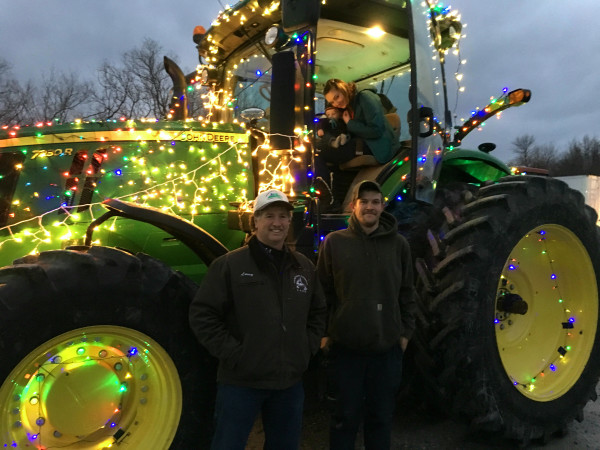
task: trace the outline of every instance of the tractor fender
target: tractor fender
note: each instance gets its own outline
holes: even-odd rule
[[[91,245],[93,231],[99,225],[111,217],[117,216],[150,224],[168,233],[180,241],[189,248],[207,265],[220,256],[228,252],[227,248],[218,240],[208,232],[191,222],[180,217],[152,207],[138,205],[133,203],[117,199],[106,199],[103,204],[109,211],[91,223],[86,234],[86,245]]]
[[[458,148],[444,153],[438,185],[444,185],[453,181],[480,184],[486,181],[496,181],[503,177],[511,174],[510,168],[500,160],[484,151]]]
[[[451,151],[445,152],[443,159],[443,164],[456,164],[460,161],[478,161],[490,166],[502,172],[506,175],[510,175],[511,173],[510,168],[503,162],[499,159],[483,151],[468,149],[458,148]]]

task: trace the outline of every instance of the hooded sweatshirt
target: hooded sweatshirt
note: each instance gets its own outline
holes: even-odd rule
[[[409,245],[403,236],[398,234],[396,220],[391,214],[384,211],[380,217],[379,227],[369,235],[365,233],[353,213],[350,219],[348,229],[332,232],[326,237],[319,255],[317,270],[327,299],[329,311],[328,335],[334,343],[362,353],[378,353],[387,351],[399,343],[401,337],[410,338],[414,330],[416,305],[414,294],[412,264]]]

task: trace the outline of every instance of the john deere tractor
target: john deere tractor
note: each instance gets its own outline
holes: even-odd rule
[[[0,133],[0,410],[0,446],[8,448],[203,448],[210,440],[211,404],[214,393],[214,361],[197,343],[187,325],[188,306],[209,264],[218,256],[243,244],[249,232],[250,203],[259,191],[273,187],[286,191],[295,206],[289,244],[315,259],[322,239],[329,232],[346,226],[349,213],[347,196],[341,213],[328,213],[314,179],[314,133],[325,106],[322,90],[326,79],[339,78],[384,95],[392,104],[389,119],[398,135],[398,153],[385,165],[364,154],[340,167],[349,191],[356,182],[369,178],[382,184],[389,210],[412,245],[419,302],[418,329],[407,354],[409,384],[431,403],[483,429],[523,443],[560,432],[574,419],[581,420],[583,407],[594,395],[600,371],[598,288],[600,260],[596,212],[584,204],[583,196],[552,177],[512,176],[508,167],[489,153],[494,145],[482,144],[478,150],[461,149],[460,140],[493,113],[528,102],[531,92],[521,89],[505,93],[459,127],[449,112],[444,61],[462,27],[453,12],[429,1],[381,0],[244,0],[222,13],[208,30],[194,33],[200,64],[195,72],[184,75],[175,62],[165,58],[165,67],[173,79],[172,112],[163,120],[120,120],[1,128]],[[206,109],[203,117],[188,117],[186,101],[192,95],[201,97]]]

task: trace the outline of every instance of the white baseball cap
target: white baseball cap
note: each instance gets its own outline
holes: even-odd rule
[[[292,211],[294,208],[289,202],[288,198],[284,193],[280,191],[275,189],[271,189],[260,193],[255,199],[253,204],[253,208],[254,212],[261,210],[268,206],[278,203]]]

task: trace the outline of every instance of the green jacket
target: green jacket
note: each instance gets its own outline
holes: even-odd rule
[[[374,91],[366,89],[358,92],[354,98],[350,106],[354,112],[354,117],[347,124],[347,128],[350,134],[363,139],[371,150],[375,158],[379,163],[383,164],[391,160],[399,148],[400,144],[395,137],[392,127],[385,117],[384,111],[379,97]]]
[[[373,233],[366,235],[354,215],[350,216],[349,228],[330,233],[325,239],[319,254],[317,269],[327,299],[329,310],[328,336],[334,342],[356,351],[367,353],[377,353],[387,351],[399,342],[401,337],[410,338],[415,328],[416,303],[414,293],[412,263],[409,246],[405,238],[398,234],[395,217],[384,211],[380,218],[380,225]]]
[[[326,320],[326,305],[324,296],[316,274],[315,266],[303,255],[287,250],[279,271],[254,236],[247,245],[218,258],[212,263],[190,307],[190,326],[200,342],[211,354],[219,359],[217,379],[222,383],[261,389],[285,389],[299,381],[308,366],[310,357],[317,352],[324,333]]]

